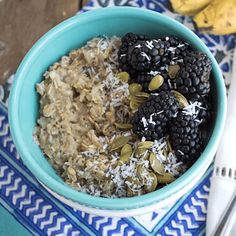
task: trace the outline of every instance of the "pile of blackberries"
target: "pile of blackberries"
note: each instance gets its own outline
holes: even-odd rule
[[[122,43],[118,55],[120,69],[129,73],[130,77],[129,83],[137,83],[141,85],[144,92],[150,93],[149,97],[138,109],[134,114],[132,120],[133,128],[133,132],[138,135],[140,139],[153,140],[157,140],[164,137],[168,137],[178,159],[188,164],[192,164],[200,155],[206,145],[207,137],[205,130],[209,123],[212,111],[210,89],[210,80],[212,67],[211,61],[207,55],[194,49],[185,41],[175,36],[169,36],[157,38],[150,38],[144,35],[129,33],[122,38]],[[153,78],[158,75],[162,76],[163,82],[157,89],[151,90],[149,85]],[[188,103],[184,108],[173,90],[185,98]]]

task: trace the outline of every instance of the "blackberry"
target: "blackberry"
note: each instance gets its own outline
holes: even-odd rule
[[[199,122],[196,121],[193,116],[185,114],[186,113],[180,112],[179,112],[177,116],[173,121],[170,128],[170,140],[172,147],[175,152],[176,157],[181,161],[188,165],[192,164],[200,155],[202,151],[203,147],[203,143],[201,137],[199,126]]]
[[[150,92],[148,88],[150,82],[154,76],[155,75],[153,75],[149,73],[140,73],[134,78],[137,78],[133,80],[133,81],[142,85],[143,91],[148,92]],[[159,74],[164,78],[164,82],[161,87],[156,90],[152,91],[152,93],[154,93],[162,91],[168,91],[172,88],[171,87],[169,83],[169,77],[165,69]]]
[[[176,85],[176,89],[181,93],[187,98],[191,100],[192,99],[198,99],[205,96],[209,94],[210,88],[210,80],[209,82],[211,70],[212,69],[211,62],[207,55],[201,52],[193,51],[188,55],[184,58],[184,62],[182,66],[179,71],[175,81]]]
[[[150,95],[147,101],[143,103],[135,113],[132,120],[133,128],[133,132],[139,136],[139,138],[145,137],[147,141],[148,140],[157,140],[161,138],[166,135],[167,125],[169,121],[177,112],[179,108],[175,96],[170,92],[160,92],[159,95]]]
[[[131,68],[127,58],[128,49],[134,44],[139,41],[141,41],[147,39],[147,37],[143,35],[140,35],[132,33],[127,33],[126,35],[122,37],[121,41],[121,45],[118,52],[118,58],[119,66],[121,70],[129,72],[130,74],[134,74],[134,70]]]
[[[163,65],[178,64],[184,63],[183,62],[183,60],[186,55],[192,50],[190,45],[186,42],[182,40],[175,36],[169,36],[165,37],[162,37],[162,40],[166,42],[167,50],[165,54],[162,58],[162,61],[161,61]]]
[[[128,49],[128,60],[133,69],[143,72],[145,71],[156,70],[160,68],[161,64],[161,58],[165,53],[167,49],[166,44],[166,42],[161,40],[162,39],[154,40],[144,40],[136,43]]]
[[[199,104],[199,106],[196,106],[197,118],[200,122],[201,120],[201,126],[207,126],[209,125],[209,121],[212,116],[213,111],[212,110],[212,100],[211,96],[209,96],[201,98],[194,102],[198,102]],[[190,101],[193,102],[195,101]]]

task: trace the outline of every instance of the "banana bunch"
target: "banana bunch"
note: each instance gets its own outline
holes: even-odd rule
[[[227,34],[236,33],[236,0],[170,0],[172,7],[174,11],[184,15],[189,15],[193,16],[193,19],[199,29],[212,34],[221,35]]]

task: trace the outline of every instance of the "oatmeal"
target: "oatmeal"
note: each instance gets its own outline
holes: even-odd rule
[[[129,94],[128,88],[128,84],[118,79],[118,72],[117,51],[120,45],[120,38],[114,37],[110,39],[104,38],[96,38],[90,41],[83,47],[73,51],[67,56],[62,57],[61,61],[54,64],[44,75],[44,79],[41,83],[37,84],[37,92],[41,95],[40,104],[40,116],[36,130],[35,135],[41,148],[57,171],[63,177],[66,182],[79,190],[86,190],[93,194],[100,194],[106,181],[105,176],[111,164],[108,149],[109,143],[112,138],[117,135],[122,135],[122,132],[117,132],[115,123],[126,122],[130,121],[130,110],[127,98]],[[106,186],[107,192],[112,191]]]

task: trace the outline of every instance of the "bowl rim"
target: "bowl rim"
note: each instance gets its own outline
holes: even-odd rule
[[[10,92],[9,107],[9,121],[12,138],[21,157],[26,165],[36,178],[52,190],[57,193],[80,204],[102,209],[115,210],[133,209],[153,204],[164,199],[173,194],[186,185],[198,174],[202,166],[207,163],[208,156],[214,156],[222,134],[226,116],[226,92],[222,75],[219,67],[214,57],[210,52],[206,45],[193,32],[177,21],[166,16],[150,10],[130,7],[110,7],[95,10],[76,15],[62,22],[50,30],[37,41],[25,56],[16,73],[14,82]],[[93,196],[76,190],[63,183],[56,180],[47,173],[32,157],[23,140],[20,130],[19,113],[19,99],[24,78],[33,58],[37,57],[37,53],[50,41],[55,37],[63,33],[64,30],[87,21],[87,19],[95,21],[104,17],[113,17],[119,15],[131,17],[141,17],[154,21],[166,21],[170,24],[175,24],[184,36],[188,34],[200,45],[202,49],[211,59],[213,68],[217,76],[216,83],[216,88],[219,99],[217,105],[217,114],[213,131],[208,144],[199,158],[191,168],[169,185],[150,193],[138,196],[127,198],[106,198]]]

